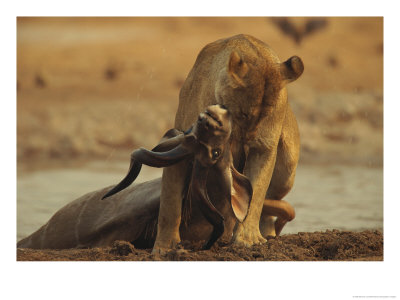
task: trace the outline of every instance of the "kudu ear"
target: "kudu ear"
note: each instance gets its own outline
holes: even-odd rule
[[[243,222],[247,215],[253,191],[252,186],[248,178],[236,170],[232,164],[230,168],[232,176],[231,197],[231,203],[233,211],[235,215],[240,222]]]
[[[280,71],[284,84],[290,83],[290,82],[294,81],[301,76],[304,70],[304,66],[302,60],[297,56],[293,56],[284,62],[280,64]]]
[[[228,72],[233,82],[236,87],[240,86],[244,87],[245,86],[245,82],[243,80],[244,76],[248,73],[249,69],[249,66],[247,65],[236,51],[232,51],[232,52],[229,59],[228,68]]]

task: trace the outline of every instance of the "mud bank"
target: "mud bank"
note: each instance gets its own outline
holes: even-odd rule
[[[87,249],[45,250],[23,249],[17,249],[17,261],[24,261],[383,261],[383,233],[377,230],[357,232],[333,230],[328,230],[324,232],[304,233],[285,235],[274,239],[270,239],[266,245],[259,245],[248,248],[218,243],[210,250],[199,250],[203,243],[193,243],[183,242],[179,249],[170,251],[162,255],[151,255],[151,249],[135,249],[130,243],[122,241],[116,241],[111,247]]]

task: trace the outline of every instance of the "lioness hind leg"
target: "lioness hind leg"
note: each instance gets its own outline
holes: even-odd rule
[[[279,236],[282,230],[286,223],[294,219],[295,214],[293,208],[285,201],[281,199],[284,197],[267,197],[270,199],[265,199],[259,225],[262,236],[266,238],[271,237]],[[282,209],[276,209],[275,206],[280,206]],[[289,188],[287,192],[289,192]]]
[[[294,183],[296,170],[299,157],[300,142],[297,122],[293,113],[290,107],[288,107],[277,151],[277,156],[275,166],[266,197],[260,220],[260,232],[265,237],[279,235],[285,224],[294,218],[294,211],[288,203],[279,203],[289,211],[293,210],[293,212],[286,215],[288,216],[279,216],[276,218],[277,214],[273,211],[272,204],[276,205],[277,203],[270,202],[268,206],[268,201],[279,201],[283,199],[291,189]]]
[[[266,238],[270,237],[274,237],[276,236],[275,225],[276,217],[268,214],[264,207],[263,209],[260,221],[260,231],[263,237]]]
[[[293,208],[289,203],[284,200],[277,200],[265,199],[263,207],[264,218],[263,222],[260,222],[260,230],[265,237],[274,236],[278,236],[286,223],[294,219],[295,217],[295,212]],[[277,216],[276,221],[274,216]]]

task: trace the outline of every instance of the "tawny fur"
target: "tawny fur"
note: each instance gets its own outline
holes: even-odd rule
[[[253,197],[246,220],[238,226],[234,236],[234,243],[248,246],[266,242],[265,235],[276,235],[275,226],[282,230],[281,220],[277,219],[278,225],[274,223],[264,199],[281,200],[292,188],[299,156],[299,135],[297,123],[287,98],[286,84],[297,79],[302,73],[304,68],[301,59],[295,56],[282,63],[270,47],[261,41],[248,35],[238,35],[208,44],[201,51],[180,92],[179,104],[175,120],[175,127],[181,130],[190,125],[204,108],[213,104],[224,104],[232,114],[232,152],[235,167],[250,179],[253,189]],[[183,162],[177,165],[163,169],[162,186],[157,238],[153,252],[162,251],[173,247],[180,241],[179,228],[181,221],[181,203],[180,198],[184,185],[185,170],[188,162]],[[263,229],[264,237],[259,230]]]

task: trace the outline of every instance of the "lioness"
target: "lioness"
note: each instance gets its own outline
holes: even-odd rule
[[[205,46],[200,52],[193,67],[184,83],[179,96],[179,105],[175,120],[175,128],[183,130],[195,121],[199,113],[209,105],[221,104],[228,108],[232,115],[231,149],[235,168],[249,178],[253,187],[253,199],[250,205],[248,215],[244,222],[238,225],[233,237],[234,243],[248,246],[266,242],[265,236],[278,234],[286,222],[278,218],[276,223],[267,209],[263,209],[265,199],[281,200],[292,188],[299,156],[299,135],[297,123],[287,99],[286,84],[295,80],[302,74],[304,67],[300,57],[294,56],[282,63],[269,46],[254,37],[242,34],[225,39],[218,40]],[[162,186],[157,235],[153,252],[158,252],[175,247],[180,242],[179,229],[181,221],[181,207],[183,190],[188,162],[184,160],[178,164],[164,169],[162,179]]]

